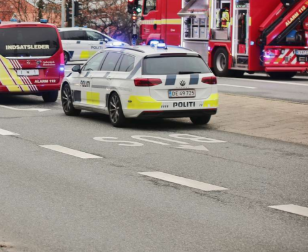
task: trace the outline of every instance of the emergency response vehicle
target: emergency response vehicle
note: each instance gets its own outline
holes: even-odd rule
[[[82,68],[78,65],[73,68],[71,73],[63,81],[61,92],[63,109],[66,115],[77,115],[83,110],[94,111],[109,115],[111,123],[117,127],[124,125],[126,118],[166,118],[189,117],[194,124],[208,124],[212,115],[217,113],[218,103],[217,83],[216,78],[198,53],[184,48],[168,46],[164,44],[156,44],[151,46],[121,47],[110,47],[98,53],[89,60]]]
[[[105,48],[108,42],[113,42],[118,41],[98,31],[88,28],[75,27],[73,28],[59,28],[59,32],[61,37],[64,53],[65,59],[65,64],[69,61],[86,61],[96,53],[101,50]]]
[[[272,78],[291,78],[298,72],[307,72],[308,68],[308,0],[275,0],[267,1],[262,5],[259,0],[210,0],[210,12],[211,20],[210,25],[209,56],[208,64],[218,76],[242,76],[244,72],[252,73],[255,72],[267,72]],[[223,22],[223,14],[228,9],[230,16],[229,22]]]
[[[55,25],[47,24],[47,20],[41,20],[41,23],[32,23],[0,22],[0,93],[23,94],[29,94],[42,95],[44,102],[56,102],[65,70],[63,50],[59,34]]]
[[[159,41],[164,42],[169,45],[175,45],[177,46],[181,44],[181,18],[176,14],[181,10],[182,0],[143,0],[143,4],[141,20],[140,31],[140,37],[145,45],[149,45],[153,41]]]

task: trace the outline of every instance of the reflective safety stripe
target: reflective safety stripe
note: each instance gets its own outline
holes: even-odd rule
[[[80,59],[87,59],[93,56],[97,51],[82,51],[80,55]]]
[[[181,19],[163,19],[159,20],[142,20],[141,23],[143,25],[149,25],[153,24],[162,25],[168,25],[166,24],[173,25],[181,25]]]
[[[9,91],[12,92],[22,92],[22,91],[26,92],[30,92],[30,87],[25,84],[23,80],[19,77],[14,69],[14,67],[11,62],[4,57],[0,55],[0,81],[2,85],[6,86]]]
[[[218,93],[214,94],[210,94],[212,95],[205,101],[204,100],[203,107],[210,108],[217,108],[219,104],[219,97]]]
[[[129,102],[127,108],[128,109],[136,109],[140,110],[155,109],[161,109],[162,103],[157,101],[156,100],[149,96],[130,96],[129,98]]]
[[[100,105],[100,94],[95,92],[86,92],[86,100],[87,104],[94,105]]]

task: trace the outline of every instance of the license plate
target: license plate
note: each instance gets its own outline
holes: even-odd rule
[[[306,55],[308,55],[308,50],[295,50],[295,54],[299,56]]]
[[[194,90],[170,90],[168,92],[169,94],[169,98],[192,98],[196,96],[196,91]]]
[[[17,75],[20,76],[38,76],[39,74],[39,70],[37,69],[33,69],[29,70],[17,70]]]

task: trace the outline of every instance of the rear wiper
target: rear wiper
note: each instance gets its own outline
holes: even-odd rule
[[[197,72],[185,71],[181,71],[177,73],[180,74],[199,74],[202,72]]]

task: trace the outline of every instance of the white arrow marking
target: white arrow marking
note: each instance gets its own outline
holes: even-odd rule
[[[188,143],[181,141],[174,140],[161,137],[154,136],[140,135],[135,135],[130,137],[132,137],[132,138],[142,141],[150,142],[155,144],[164,145],[166,146],[170,145],[170,144],[158,141],[147,139],[148,138],[152,138],[161,140],[170,142],[175,143],[177,143],[183,145],[188,144]]]
[[[206,147],[202,145],[198,146],[185,145],[181,145],[181,146],[175,148],[182,149],[192,150],[205,151],[209,151]]]
[[[45,112],[51,110],[49,109],[43,109],[33,108],[23,109],[10,107],[8,106],[0,105],[0,107],[2,107],[8,109],[20,111],[32,111]]]

